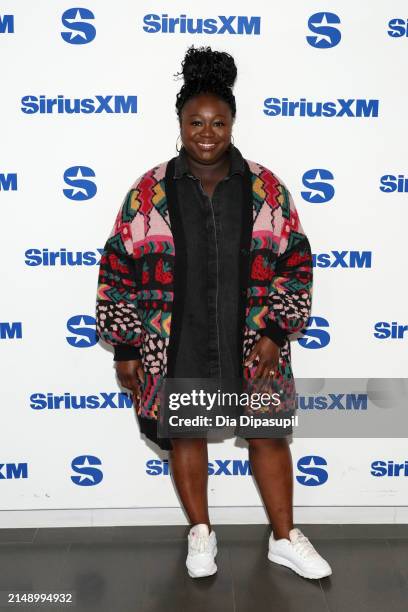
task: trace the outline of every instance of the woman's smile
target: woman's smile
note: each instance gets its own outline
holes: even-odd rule
[[[198,147],[204,150],[204,151],[208,151],[213,149],[216,147],[216,143],[207,143],[200,142],[196,143]]]

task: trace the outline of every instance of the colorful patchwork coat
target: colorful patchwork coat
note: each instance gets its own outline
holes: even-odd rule
[[[180,334],[181,308],[186,278],[186,250],[176,193],[173,158],[152,168],[136,180],[126,195],[117,215],[112,231],[105,245],[100,264],[96,306],[96,326],[99,337],[115,347],[115,360],[141,358],[144,370],[141,400],[136,410],[142,432],[155,441],[155,426],[160,413],[160,388],[164,379],[172,376]],[[260,164],[245,159],[244,190],[244,208],[239,261],[240,285],[240,324],[237,330],[242,351],[242,376],[249,381],[257,366],[244,367],[244,361],[261,336],[266,335],[281,347],[278,366],[275,377],[280,385],[293,384],[289,335],[305,327],[310,316],[312,292],[312,256],[309,241],[302,228],[292,197],[283,182],[271,171]]]

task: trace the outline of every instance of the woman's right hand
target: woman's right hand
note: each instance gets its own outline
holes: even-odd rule
[[[130,390],[133,394],[136,400],[139,402],[141,397],[141,384],[143,383],[144,377],[143,365],[141,360],[127,360],[125,361],[116,361],[116,370],[119,381],[122,386]]]

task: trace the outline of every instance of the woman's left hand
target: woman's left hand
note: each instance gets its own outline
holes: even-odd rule
[[[280,350],[279,346],[267,336],[262,336],[258,341],[247,358],[244,363],[245,366],[251,366],[253,361],[258,358],[259,362],[253,378],[262,378],[267,379],[271,378],[278,365]]]

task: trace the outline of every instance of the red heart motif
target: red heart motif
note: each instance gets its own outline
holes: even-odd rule
[[[254,259],[252,264],[251,273],[251,278],[258,280],[270,280],[272,277],[272,271],[265,264],[264,257],[259,254]]]

